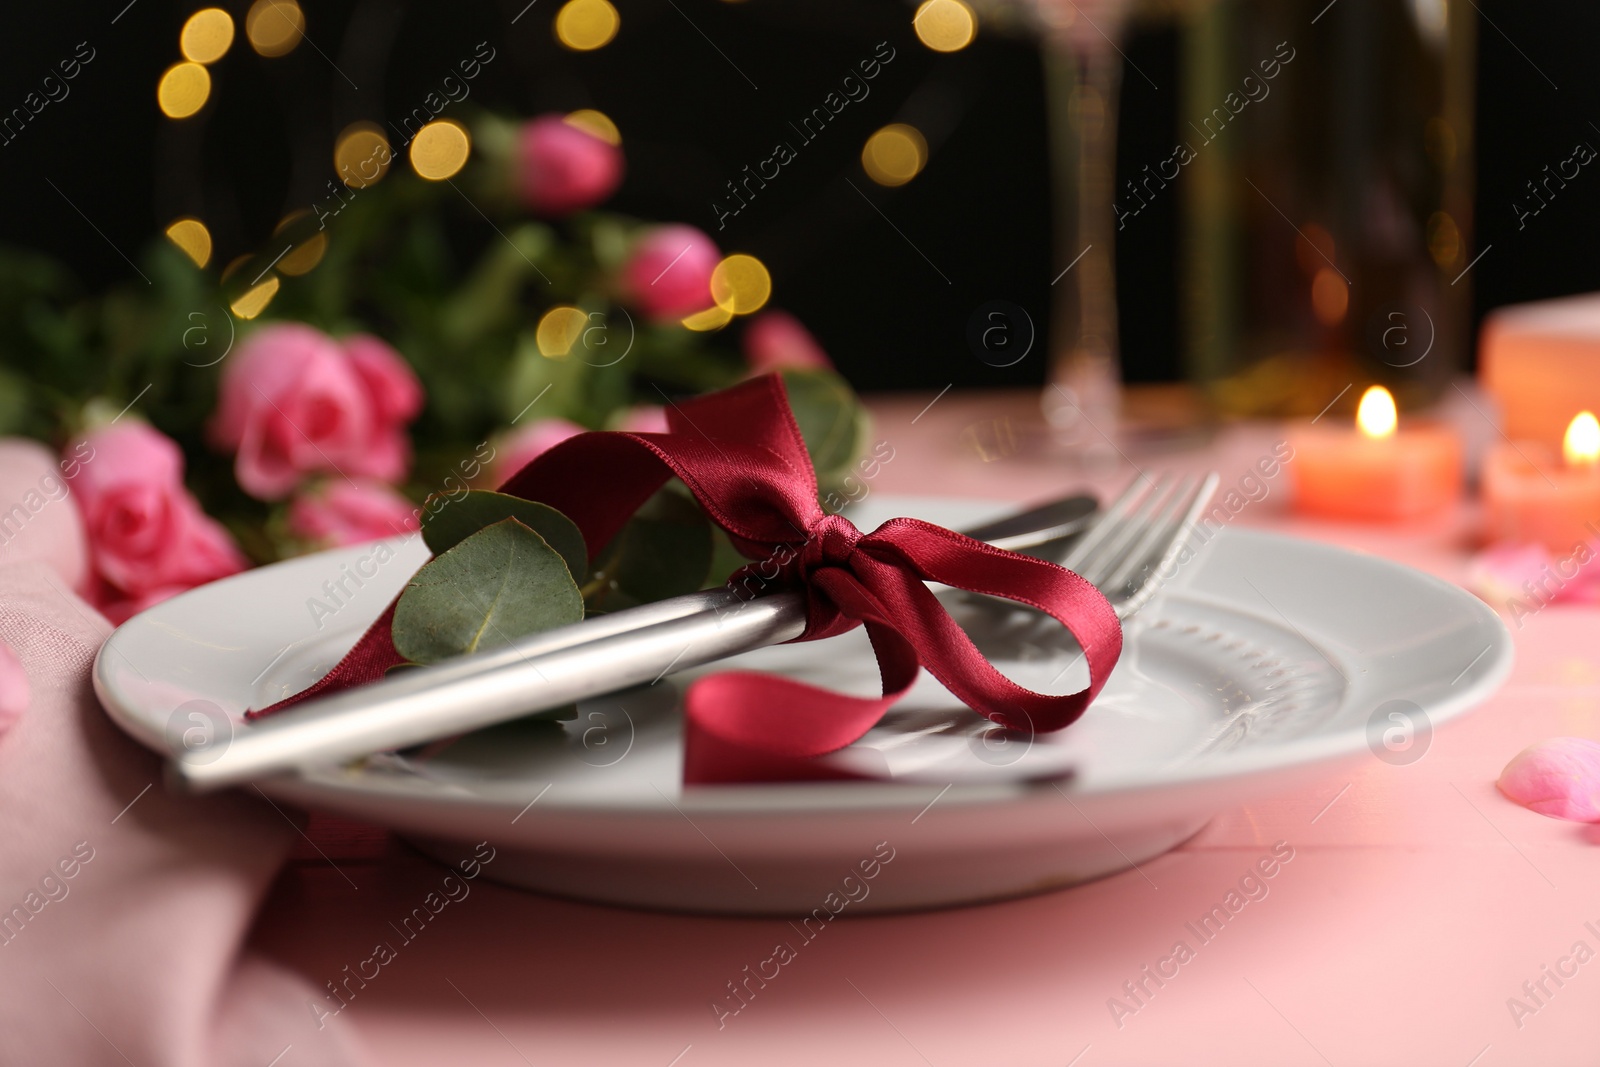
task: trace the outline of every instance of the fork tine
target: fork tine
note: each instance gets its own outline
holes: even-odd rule
[[[1109,597],[1123,592],[1128,583],[1156,552],[1163,551],[1181,524],[1198,488],[1198,480],[1190,476],[1185,476],[1177,481],[1161,504],[1157,514],[1143,529],[1136,543],[1098,584]]]
[[[1141,474],[1135,478],[1116,499],[1108,506],[1094,525],[1081,536],[1066,557],[1059,564],[1068,570],[1079,571],[1084,562],[1094,556],[1102,543],[1118,529],[1140,497],[1143,487],[1141,483],[1149,480]]]
[[[1193,492],[1175,511],[1180,520],[1170,528],[1164,542],[1152,543],[1149,555],[1150,566],[1134,580],[1132,587],[1107,591],[1112,598],[1119,618],[1126,618],[1141,608],[1155,593],[1165,572],[1185,546],[1200,517],[1219,484],[1220,478],[1213,470],[1203,478]]]
[[[1086,579],[1108,593],[1115,587],[1107,584],[1108,577],[1126,557],[1143,539],[1148,530],[1159,525],[1160,516],[1178,484],[1172,476],[1164,474],[1154,480],[1135,511],[1126,517],[1117,530],[1106,538],[1097,552],[1084,561],[1079,573]]]

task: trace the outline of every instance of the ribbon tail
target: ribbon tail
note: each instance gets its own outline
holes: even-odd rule
[[[850,745],[878,723],[887,709],[903,697],[915,681],[919,670],[915,651],[894,631],[869,622],[866,627],[878,656],[884,695],[868,698],[842,694],[780,676],[741,671],[719,673],[693,682],[684,697],[684,781],[686,785],[871,778],[818,762],[817,758]]]

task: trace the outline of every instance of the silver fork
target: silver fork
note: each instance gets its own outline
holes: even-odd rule
[[[1120,619],[1126,619],[1140,609],[1156,592],[1164,575],[1183,548],[1220,481],[1215,471],[1200,477],[1163,475],[1153,478],[1141,473],[1103,513],[1099,520],[1076,541],[1060,564],[1095,585],[1111,602]]]
[[[723,589],[633,610],[657,622],[618,631],[620,613],[541,635],[516,656],[490,652],[493,664],[468,656],[424,670],[408,671],[375,684],[307,702],[250,726],[226,743],[180,755],[172,764],[178,784],[201,791],[243,783],[303,766],[332,763],[457,734],[660,679],[665,675],[798,637],[807,625],[804,592],[781,591],[744,600],[733,590]],[[1067,562],[1104,589],[1123,618],[1151,596],[1162,571],[1178,550],[1217,481],[1214,473],[1200,482],[1139,479],[1082,536]]]

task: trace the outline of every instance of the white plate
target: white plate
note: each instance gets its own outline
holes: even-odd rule
[[[485,839],[498,850],[488,875],[541,891],[622,904],[717,912],[796,913],[823,907],[869,910],[937,906],[1041,891],[1118,871],[1185,841],[1218,811],[1346,758],[1417,759],[1433,727],[1484,699],[1510,672],[1513,645],[1502,623],[1486,605],[1459,588],[1382,559],[1253,531],[1219,530],[1127,627],[1124,655],[1100,698],[1078,723],[1057,734],[1008,739],[963,708],[927,674],[884,724],[833,760],[891,777],[888,781],[681,788],[677,695],[689,674],[587,705],[555,736],[513,725],[471,735],[427,760],[387,756],[260,783],[277,799],[391,826],[444,860],[460,859]],[[427,556],[414,540],[379,565],[372,545],[331,551],[248,572],[177,597],[128,621],[103,647],[95,668],[96,689],[114,720],[143,743],[168,752],[187,730],[245,730],[241,714],[304,688],[333,666]],[[1000,669],[1026,685],[1066,692],[1082,685],[1076,648],[1058,627],[953,596],[946,599]],[[876,668],[860,631],[839,638],[762,650],[739,659],[738,666],[781,671],[863,694],[876,692]],[[1008,510],[992,503],[873,497],[855,518],[865,528],[902,513],[960,528]]]

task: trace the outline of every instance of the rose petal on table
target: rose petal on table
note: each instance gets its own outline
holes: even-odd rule
[[[1501,543],[1492,546],[1474,556],[1469,563],[1467,585],[1475,593],[1489,603],[1496,604],[1525,595],[1524,583],[1537,579],[1551,562],[1550,554],[1542,545]]]
[[[1542,741],[1522,751],[1507,764],[1497,783],[1501,792],[1515,802],[1546,816],[1584,822],[1600,822],[1600,742],[1582,738],[1563,737]]]
[[[26,672],[17,656],[7,645],[0,643],[0,734],[6,732],[22,715],[30,702],[30,686]]]

